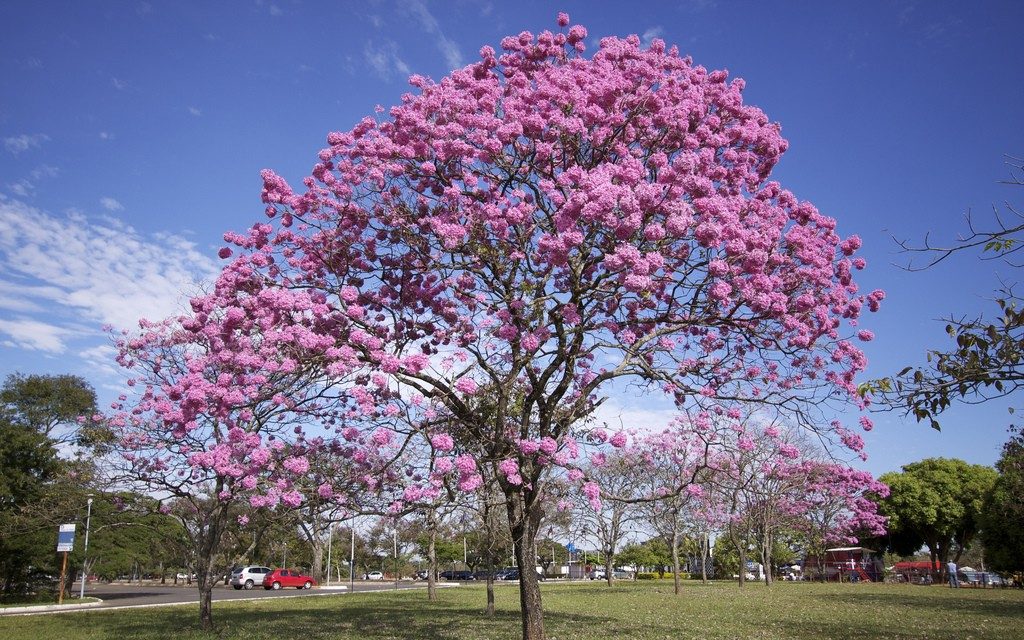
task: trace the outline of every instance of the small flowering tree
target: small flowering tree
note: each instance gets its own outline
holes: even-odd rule
[[[200,596],[200,620],[203,628],[212,628],[212,587],[226,568],[225,533],[231,527],[248,525],[250,508],[297,507],[304,501],[299,485],[311,479],[310,456],[330,453],[331,477],[312,489],[320,500],[343,497],[351,487],[374,485],[387,466],[389,452],[381,447],[369,447],[361,431],[346,431],[348,439],[306,438],[304,426],[333,422],[344,414],[344,397],[336,389],[347,381],[339,367],[328,373],[303,359],[303,353],[325,344],[295,321],[284,332],[272,328],[271,318],[290,313],[315,323],[315,302],[300,292],[278,291],[253,297],[244,271],[225,270],[212,293],[192,299],[192,313],[158,323],[142,322],[140,335],[118,339],[119,362],[133,374],[127,384],[139,393],[120,397],[109,420],[120,453],[119,480],[175,506],[192,538]]]
[[[299,193],[273,171],[265,171],[263,197],[270,221],[227,235],[222,257],[231,259],[221,283],[274,310],[259,314],[260,332],[289,342],[285,373],[318,381],[359,371],[340,416],[374,431],[348,441],[370,451],[402,445],[418,429],[442,452],[433,469],[405,483],[405,491],[430,491],[438,474],[449,474],[460,491],[473,492],[484,486],[482,466],[492,467],[505,504],[519,567],[523,638],[544,637],[535,545],[551,469],[575,467],[588,447],[621,446],[624,442],[580,427],[616,379],[631,380],[650,393],[665,393],[681,406],[750,402],[798,420],[809,403],[857,396],[854,380],[866,361],[840,324],[877,308],[883,293],[860,294],[851,274],[865,263],[854,255],[861,241],[837,235],[834,221],[768,178],[787,145],[775,123],[742,100],[743,81],[697,66],[658,39],[644,49],[638,37],[604,39],[591,59],[583,56],[587,30],[559,14],[560,32],[524,33],[502,40],[503,54],[484,46],[477,61],[436,83],[416,75],[409,80],[415,90],[379,120],[367,117],[348,132],[333,132]],[[221,316],[198,314],[195,331],[217,338]],[[238,342],[224,356],[230,361],[254,349]],[[581,487],[588,498],[599,500],[600,487],[590,482]],[[251,313],[228,304],[222,321]],[[486,390],[488,411],[479,411],[475,399]],[[299,412],[308,391],[286,405]],[[306,306],[277,311],[284,300]],[[188,395],[167,401],[187,405]]]
[[[801,487],[793,499],[801,516],[794,526],[803,536],[808,556],[819,560],[818,574],[824,578],[826,574],[820,563],[824,561],[825,549],[831,544],[856,544],[861,537],[876,537],[886,535],[886,518],[878,513],[878,500],[889,496],[889,486],[874,479],[870,473],[852,468],[845,464],[810,460],[794,465],[790,473],[801,480]]]
[[[613,567],[617,552],[625,537],[634,530],[644,514],[639,503],[645,496],[647,469],[639,466],[627,455],[615,454],[599,465],[593,465],[583,470],[588,481],[585,487],[597,486],[608,499],[598,500],[583,492],[573,492],[574,504],[573,523],[583,539],[596,539],[604,564],[606,581],[611,586],[613,582]]]

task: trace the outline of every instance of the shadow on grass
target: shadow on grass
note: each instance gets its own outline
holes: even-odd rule
[[[996,597],[986,597],[989,593],[993,594],[997,592],[980,592],[976,596],[958,597],[962,592],[953,593],[917,592],[908,591],[900,594],[887,593],[855,592],[817,596],[822,600],[831,603],[840,602],[857,605],[897,607],[919,610],[930,610],[936,613],[954,610],[962,613],[1011,618],[1020,621],[1022,615],[1021,602],[1015,599],[1009,600]]]
[[[329,638],[449,640],[456,638],[517,638],[521,636],[521,619],[518,609],[499,609],[493,617],[486,617],[482,607],[468,606],[464,603],[383,597],[363,599],[340,596],[312,606],[297,605],[269,608],[251,603],[228,606],[214,606],[215,631],[207,633],[200,630],[195,609],[147,610],[144,615],[121,615],[103,625],[113,639],[128,640],[139,638],[213,638],[257,640],[262,638],[315,640]],[[568,614],[560,612],[545,612],[545,623],[559,627],[600,628],[593,625],[607,625],[615,621],[607,617],[587,614]]]

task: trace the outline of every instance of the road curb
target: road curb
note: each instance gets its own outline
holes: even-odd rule
[[[19,616],[60,614],[82,610],[89,610],[96,613],[119,610],[129,609],[195,606],[199,601],[109,606],[95,609],[105,603],[99,598],[97,602],[78,605],[49,605],[30,607],[22,607],[7,609],[8,613],[0,613],[0,618],[4,615]],[[292,595],[282,595],[271,598],[262,597],[242,598],[233,598],[214,601],[214,605],[241,602],[256,602],[268,600],[333,596],[344,594],[361,594],[394,593],[396,589],[386,589],[367,591],[349,591],[347,587],[341,589],[334,587],[325,590],[321,593],[304,593]],[[421,586],[402,586],[396,591],[407,591],[425,589],[426,585]],[[456,587],[460,585],[448,585],[444,588]]]
[[[80,610],[101,606],[105,601],[96,597],[96,601],[87,603],[58,605],[34,605],[19,607],[14,607],[0,608],[0,616],[4,615],[42,613],[51,613]]]

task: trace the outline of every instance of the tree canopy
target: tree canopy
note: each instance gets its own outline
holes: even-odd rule
[[[994,569],[1004,571],[1018,571],[1024,569],[1024,435],[1018,427],[1003,448],[1001,456],[996,465],[999,475],[986,499],[981,519],[982,526],[981,537],[986,562]]]
[[[879,309],[883,291],[860,292],[852,274],[865,266],[857,236],[840,237],[834,220],[769,178],[787,145],[777,124],[743,100],[744,81],[700,66],[657,38],[645,47],[638,36],[603,39],[593,57],[585,57],[587,30],[559,14],[560,32],[522,33],[480,50],[480,59],[437,82],[415,75],[399,105],[344,132],[332,132],[300,190],[269,169],[262,173],[267,219],[242,233],[225,233],[224,267],[209,293],[192,299],[190,314],[144,325],[143,334],[122,340],[120,362],[139,371],[140,399],[123,405],[113,421],[123,442],[137,444],[132,463],[151,477],[172,470],[209,479],[217,500],[247,498],[255,507],[302,500],[290,477],[308,470],[307,454],[318,447],[343,455],[367,489],[391,493],[394,513],[439,496],[449,482],[463,492],[478,491],[491,478],[503,495],[519,567],[524,638],[544,638],[534,549],[553,470],[565,470],[596,505],[601,487],[577,473],[588,450],[624,446],[628,437],[587,422],[616,381],[671,398],[682,411],[730,416],[757,411],[784,417],[858,452],[864,443],[852,428],[817,418],[816,408],[831,401],[859,402],[855,379],[867,363],[856,343],[874,336],[856,324],[865,311]],[[486,389],[491,396],[486,414],[476,412],[474,399]],[[336,484],[327,484],[325,494],[343,495]]]
[[[950,559],[957,561],[979,531],[984,500],[997,479],[995,469],[982,465],[972,465],[957,459],[931,458],[903,466],[902,471],[883,474],[878,480],[889,486],[889,495],[879,503],[879,511],[889,519],[888,524],[893,552],[909,555],[925,544],[929,549],[932,559],[944,564]]]

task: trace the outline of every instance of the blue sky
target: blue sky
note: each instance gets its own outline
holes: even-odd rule
[[[309,171],[328,131],[348,129],[376,106],[396,103],[411,72],[440,78],[450,69],[474,60],[480,47],[511,33],[555,28],[555,13],[563,9],[589,30],[591,51],[604,35],[662,37],[708,68],[724,68],[747,80],[746,99],[780,122],[791,145],[774,177],[839,221],[841,233],[862,235],[870,267],[859,280],[865,289],[884,288],[890,294],[882,310],[865,323],[878,337],[867,349],[873,377],[922,361],[925,348],[946,345],[939,318],[985,311],[998,280],[1016,281],[1015,269],[964,255],[925,273],[907,273],[892,238],[948,241],[964,230],[963,217],[968,208],[987,221],[993,204],[1024,201],[1024,190],[998,184],[1008,177],[1004,154],[1024,156],[1024,129],[1020,123],[1024,72],[1018,40],[1024,5],[1016,2],[791,2],[519,3],[441,1],[379,2],[251,0],[242,2],[7,2],[0,8],[0,376],[14,371],[83,374],[109,401],[118,383],[101,325],[130,326],[138,316],[162,317],[174,311],[188,292],[213,273],[223,231],[247,227],[261,217],[259,169],[272,167],[295,183]],[[1011,400],[949,411],[941,434],[893,414],[876,416],[876,429],[868,435],[869,470],[879,473],[927,456],[950,456],[990,465],[1006,437]],[[646,402],[642,411],[625,395],[614,399],[605,415],[631,422],[662,419],[669,408]]]

